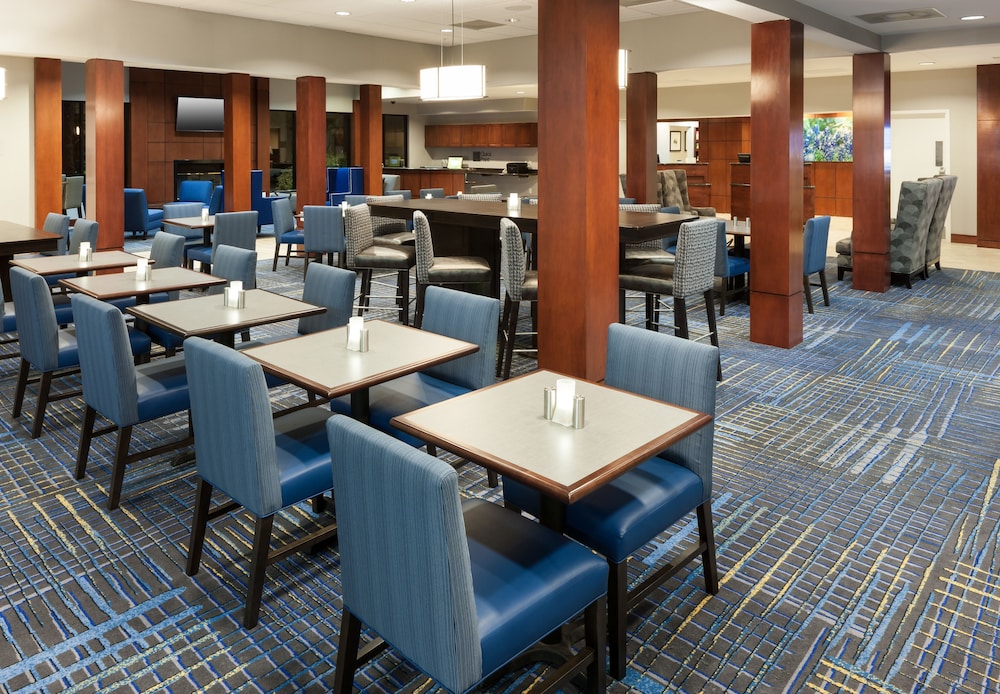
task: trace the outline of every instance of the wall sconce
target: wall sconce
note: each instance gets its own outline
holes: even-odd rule
[[[6,69],[1,67],[0,68],[0,100],[4,100],[6,97]]]
[[[627,87],[628,75],[628,55],[629,51],[626,49],[618,49],[618,83],[619,89],[624,89]]]

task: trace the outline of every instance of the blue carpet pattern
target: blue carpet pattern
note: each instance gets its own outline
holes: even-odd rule
[[[1000,453],[995,428],[1000,399],[1000,274],[943,270],[908,290],[896,287],[884,294],[854,292],[846,282],[832,285],[832,304],[804,317],[804,343],[788,351],[749,343],[749,308],[737,302],[719,322],[725,380],[718,387],[714,505],[721,591],[708,598],[697,564],[654,593],[629,620],[629,676],[608,688],[615,692],[1000,692]],[[331,690],[341,606],[337,550],[295,555],[269,568],[259,626],[248,631],[240,625],[252,532],[251,520],[237,512],[213,522],[199,575],[184,575],[194,492],[193,467],[160,458],[130,467],[120,510],[104,510],[113,444],[109,436],[95,440],[87,477],[78,483],[72,475],[82,409],[79,397],[50,404],[44,435],[33,441],[27,433],[35,395],[30,387],[24,417],[9,417],[18,360],[0,360],[0,690],[7,692],[169,691],[324,692]],[[435,691],[434,684],[389,650],[357,675],[357,688],[369,692]],[[693,517],[647,547],[632,567],[635,580],[697,533]],[[259,286],[295,295],[301,292],[301,260],[273,274],[265,258],[258,265]],[[281,515],[274,525],[278,538],[294,537],[330,518],[303,506]],[[133,446],[151,446],[185,433],[184,416],[137,429]],[[491,692],[529,691],[545,665],[490,683]],[[460,472],[465,494],[496,500],[481,470],[467,465]],[[273,392],[279,405],[302,402],[302,392],[287,387]],[[279,323],[254,335],[289,333],[294,326]],[[516,356],[515,371],[527,371],[534,362]]]

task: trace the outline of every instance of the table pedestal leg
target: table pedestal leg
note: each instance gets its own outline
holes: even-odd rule
[[[354,391],[351,395],[351,417],[365,424],[369,423],[370,417],[369,390],[365,388]]]

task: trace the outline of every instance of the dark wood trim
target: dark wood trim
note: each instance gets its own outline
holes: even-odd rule
[[[224,191],[224,203],[226,211],[239,211],[252,209],[250,196],[251,146],[251,79],[249,75],[240,73],[229,73],[223,76],[222,83],[225,106],[224,159],[225,180]]]
[[[326,201],[326,85],[325,77],[305,76],[296,79],[296,177],[297,205],[300,210],[303,205],[324,205]]]
[[[953,243],[971,244],[973,245],[977,244],[977,236],[964,234],[960,234],[952,233],[949,240]]]
[[[270,112],[269,79],[262,77],[254,77],[252,81],[253,97],[255,140],[253,167],[262,170],[262,184],[264,193],[270,193]]]
[[[1000,64],[977,65],[977,219],[981,221],[977,226],[978,246],[1000,247],[1000,227],[988,220],[996,220],[1000,214]]]
[[[87,217],[100,222],[97,250],[122,249],[124,244],[124,66],[122,61],[91,59],[86,62],[86,149]]]
[[[656,191],[657,187],[656,172],[657,78],[655,73],[644,72],[629,74],[626,101],[626,196],[634,198],[640,203],[655,203],[657,199]]]
[[[61,177],[62,169],[62,104],[61,59],[34,58],[34,147],[35,227],[41,229],[48,213],[62,211],[63,201]]]
[[[381,173],[382,169],[382,118],[381,85],[366,84],[359,87],[360,99],[358,114],[358,127],[360,138],[358,164],[364,168],[364,192],[371,195],[380,195],[382,191]]]

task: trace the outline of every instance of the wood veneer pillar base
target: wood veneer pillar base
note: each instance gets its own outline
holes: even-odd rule
[[[852,288],[860,291],[885,292],[891,284],[890,267],[890,257],[888,253],[880,254],[860,252],[852,249]]]
[[[778,295],[761,292],[751,291],[750,296],[751,313],[757,316],[756,320],[751,319],[750,330],[750,341],[783,348],[790,348],[802,342],[803,308],[805,298],[801,291],[790,295]]]

